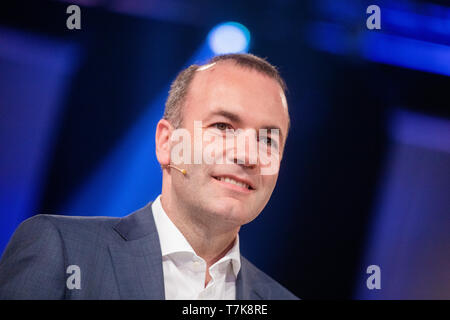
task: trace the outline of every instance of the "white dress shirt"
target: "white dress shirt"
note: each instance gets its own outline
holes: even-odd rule
[[[241,266],[239,246],[239,236],[237,236],[235,243],[225,256],[212,265],[209,269],[211,279],[205,288],[206,266],[206,262],[200,257],[195,252],[184,236],[166,214],[161,204],[160,195],[152,204],[152,210],[161,246],[164,278],[165,296],[167,300],[207,300],[211,299],[224,300],[235,300],[236,296],[236,278]]]

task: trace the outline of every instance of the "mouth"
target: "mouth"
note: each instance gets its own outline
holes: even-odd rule
[[[252,191],[255,190],[255,189],[251,183],[242,179],[236,178],[238,177],[226,176],[213,176],[214,179],[225,184],[238,187],[240,189],[248,191]]]

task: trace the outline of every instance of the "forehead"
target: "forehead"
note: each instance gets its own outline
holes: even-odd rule
[[[202,66],[198,68],[191,84],[191,88],[202,87],[203,90],[206,86],[211,90],[218,87],[227,85],[229,90],[234,88],[232,87],[244,87],[248,90],[255,90],[260,89],[260,91],[270,88],[270,91],[275,91],[277,92],[282,91],[281,88],[276,80],[261,72],[247,67],[240,66],[231,61],[221,61],[223,62],[214,63]]]
[[[285,133],[287,126],[287,106],[285,97],[282,89],[276,80],[255,70],[235,65],[233,62],[222,62],[202,68],[195,75],[192,81],[186,98],[185,119],[194,116],[198,117],[192,120],[201,120],[210,113],[222,109],[235,113],[244,119],[251,120],[251,124],[258,128],[258,124],[277,126]]]

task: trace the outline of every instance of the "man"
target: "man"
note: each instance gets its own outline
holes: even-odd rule
[[[294,295],[261,271],[240,255],[238,232],[241,226],[255,219],[266,205],[274,189],[290,123],[285,94],[284,82],[274,67],[264,60],[249,54],[233,54],[215,57],[204,66],[194,65],[181,72],[172,84],[163,118],[158,123],[156,130],[156,154],[163,171],[162,193],[155,201],[143,208],[123,218],[92,217],[88,218],[39,215],[24,221],[15,232],[0,262],[0,298],[15,299],[297,299]],[[180,145],[175,138],[181,132],[186,137],[194,137],[194,142]],[[263,155],[250,146],[257,141],[259,151],[265,148],[270,161],[263,164]],[[242,133],[246,132],[244,144],[236,142]]]

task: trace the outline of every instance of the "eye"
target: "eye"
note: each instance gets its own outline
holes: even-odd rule
[[[277,148],[278,146],[275,140],[274,140],[270,137],[261,137],[260,136],[259,141],[261,141],[267,145],[269,146],[273,146],[272,145]]]
[[[270,145],[271,145],[272,141],[273,140],[269,137],[264,137],[260,138],[260,142],[262,140],[265,144]]]
[[[232,126],[226,123],[220,122],[216,123],[215,122],[212,126],[222,131],[225,131],[227,129],[231,130],[233,129]]]

